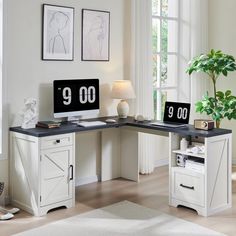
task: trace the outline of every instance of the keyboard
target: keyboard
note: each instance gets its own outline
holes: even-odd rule
[[[83,122],[78,122],[77,125],[83,127],[87,127],[102,126],[107,124],[107,123],[100,121],[81,121]]]
[[[186,124],[179,124],[175,123],[177,124],[173,123],[167,123],[159,121],[150,123],[152,125],[164,127],[176,128],[181,127],[186,127]]]

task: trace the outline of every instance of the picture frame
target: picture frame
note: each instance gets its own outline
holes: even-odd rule
[[[110,12],[108,11],[97,10],[87,9],[82,9],[82,25],[81,56],[81,61],[110,61]]]
[[[42,60],[65,61],[74,61],[74,7],[68,7],[55,5],[43,4],[43,27],[42,32],[43,30],[42,37]]]

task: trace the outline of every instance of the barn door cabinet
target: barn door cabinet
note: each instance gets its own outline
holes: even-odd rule
[[[75,202],[74,183],[74,163],[75,155],[74,146],[75,138],[74,133],[43,137],[40,138],[15,132],[11,132],[11,165],[10,163],[11,200],[12,204],[36,216],[41,216],[47,214],[48,211],[54,208],[64,206],[68,208],[74,206]]]
[[[182,136],[174,133],[170,133],[170,139],[169,180],[170,180],[169,185],[170,189],[169,200],[169,205],[176,207],[180,205],[195,209],[199,215],[205,216],[209,216],[227,209],[232,206],[232,182],[231,178],[232,158],[232,134],[221,135],[210,137],[201,138],[199,137],[191,137],[192,141],[199,143],[205,147],[205,152],[201,154],[193,154],[179,150],[180,148],[180,141]],[[193,169],[188,169],[177,165],[176,158],[176,154],[181,154],[199,159],[201,159],[204,164],[201,172]]]

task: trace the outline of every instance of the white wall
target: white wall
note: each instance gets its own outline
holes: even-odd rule
[[[230,54],[236,57],[236,37],[235,22],[235,18],[236,0],[228,0],[224,1],[220,0],[210,0],[209,3],[209,48],[219,49],[226,53]],[[233,94],[236,95],[236,72],[230,74],[227,78],[220,78],[217,83],[217,89],[220,90],[225,91],[229,89],[232,90]],[[226,120],[222,122],[222,128],[228,128],[233,130],[233,144],[236,140],[236,120],[228,121]],[[236,145],[233,145],[233,159],[236,164]]]
[[[7,96],[6,100],[9,113],[9,126],[12,126],[16,116],[23,107],[23,99],[29,97],[34,97],[38,100],[39,106],[39,120],[52,119],[52,82],[56,79],[79,78],[99,78],[101,86],[101,115],[112,115],[116,114],[116,103],[110,97],[110,91],[111,85],[114,80],[124,78],[124,24],[125,0],[61,0],[4,0],[6,21],[4,26],[6,31],[4,36],[5,42],[5,50],[4,59],[5,63]],[[52,4],[66,6],[70,6],[75,8],[74,43],[74,61],[63,62],[63,61],[41,61],[42,40],[42,4]],[[110,40],[110,62],[81,62],[81,8],[104,10],[111,11]],[[0,161],[0,181],[8,182],[8,160]],[[97,145],[100,141],[100,136],[95,131],[91,149],[97,150]],[[87,166],[89,175],[96,175],[98,170],[93,166]],[[90,143],[91,135],[85,133],[82,137],[82,143]],[[91,156],[95,160],[100,154],[99,150]],[[86,145],[82,145],[82,153],[86,152]],[[86,170],[83,168],[83,175],[86,175]],[[8,139],[6,131],[5,139]],[[5,158],[9,154],[5,152]]]
[[[8,11],[7,13],[7,49],[7,81],[8,85],[9,117],[11,124],[15,115],[20,111],[23,106],[23,101],[25,97],[37,97],[39,104],[39,119],[52,119],[52,81],[56,79],[77,78],[99,78],[101,82],[101,92],[102,96],[101,107],[101,115],[112,114],[115,112],[112,99],[109,99],[109,87],[114,79],[123,79],[123,16],[124,0],[114,1],[116,0],[68,0],[64,1],[54,0],[22,0],[18,1],[12,0],[7,0]],[[44,3],[71,6],[75,8],[74,45],[74,62],[41,61],[41,57],[42,11],[42,4]],[[81,8],[101,9],[111,11],[111,24],[110,41],[111,53],[110,62],[81,62]]]

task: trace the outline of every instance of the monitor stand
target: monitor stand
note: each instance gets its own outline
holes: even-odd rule
[[[67,121],[70,122],[71,122],[74,123],[72,122],[78,123],[81,117],[82,116],[75,116],[77,117],[73,116],[69,116],[68,118],[67,116]]]

